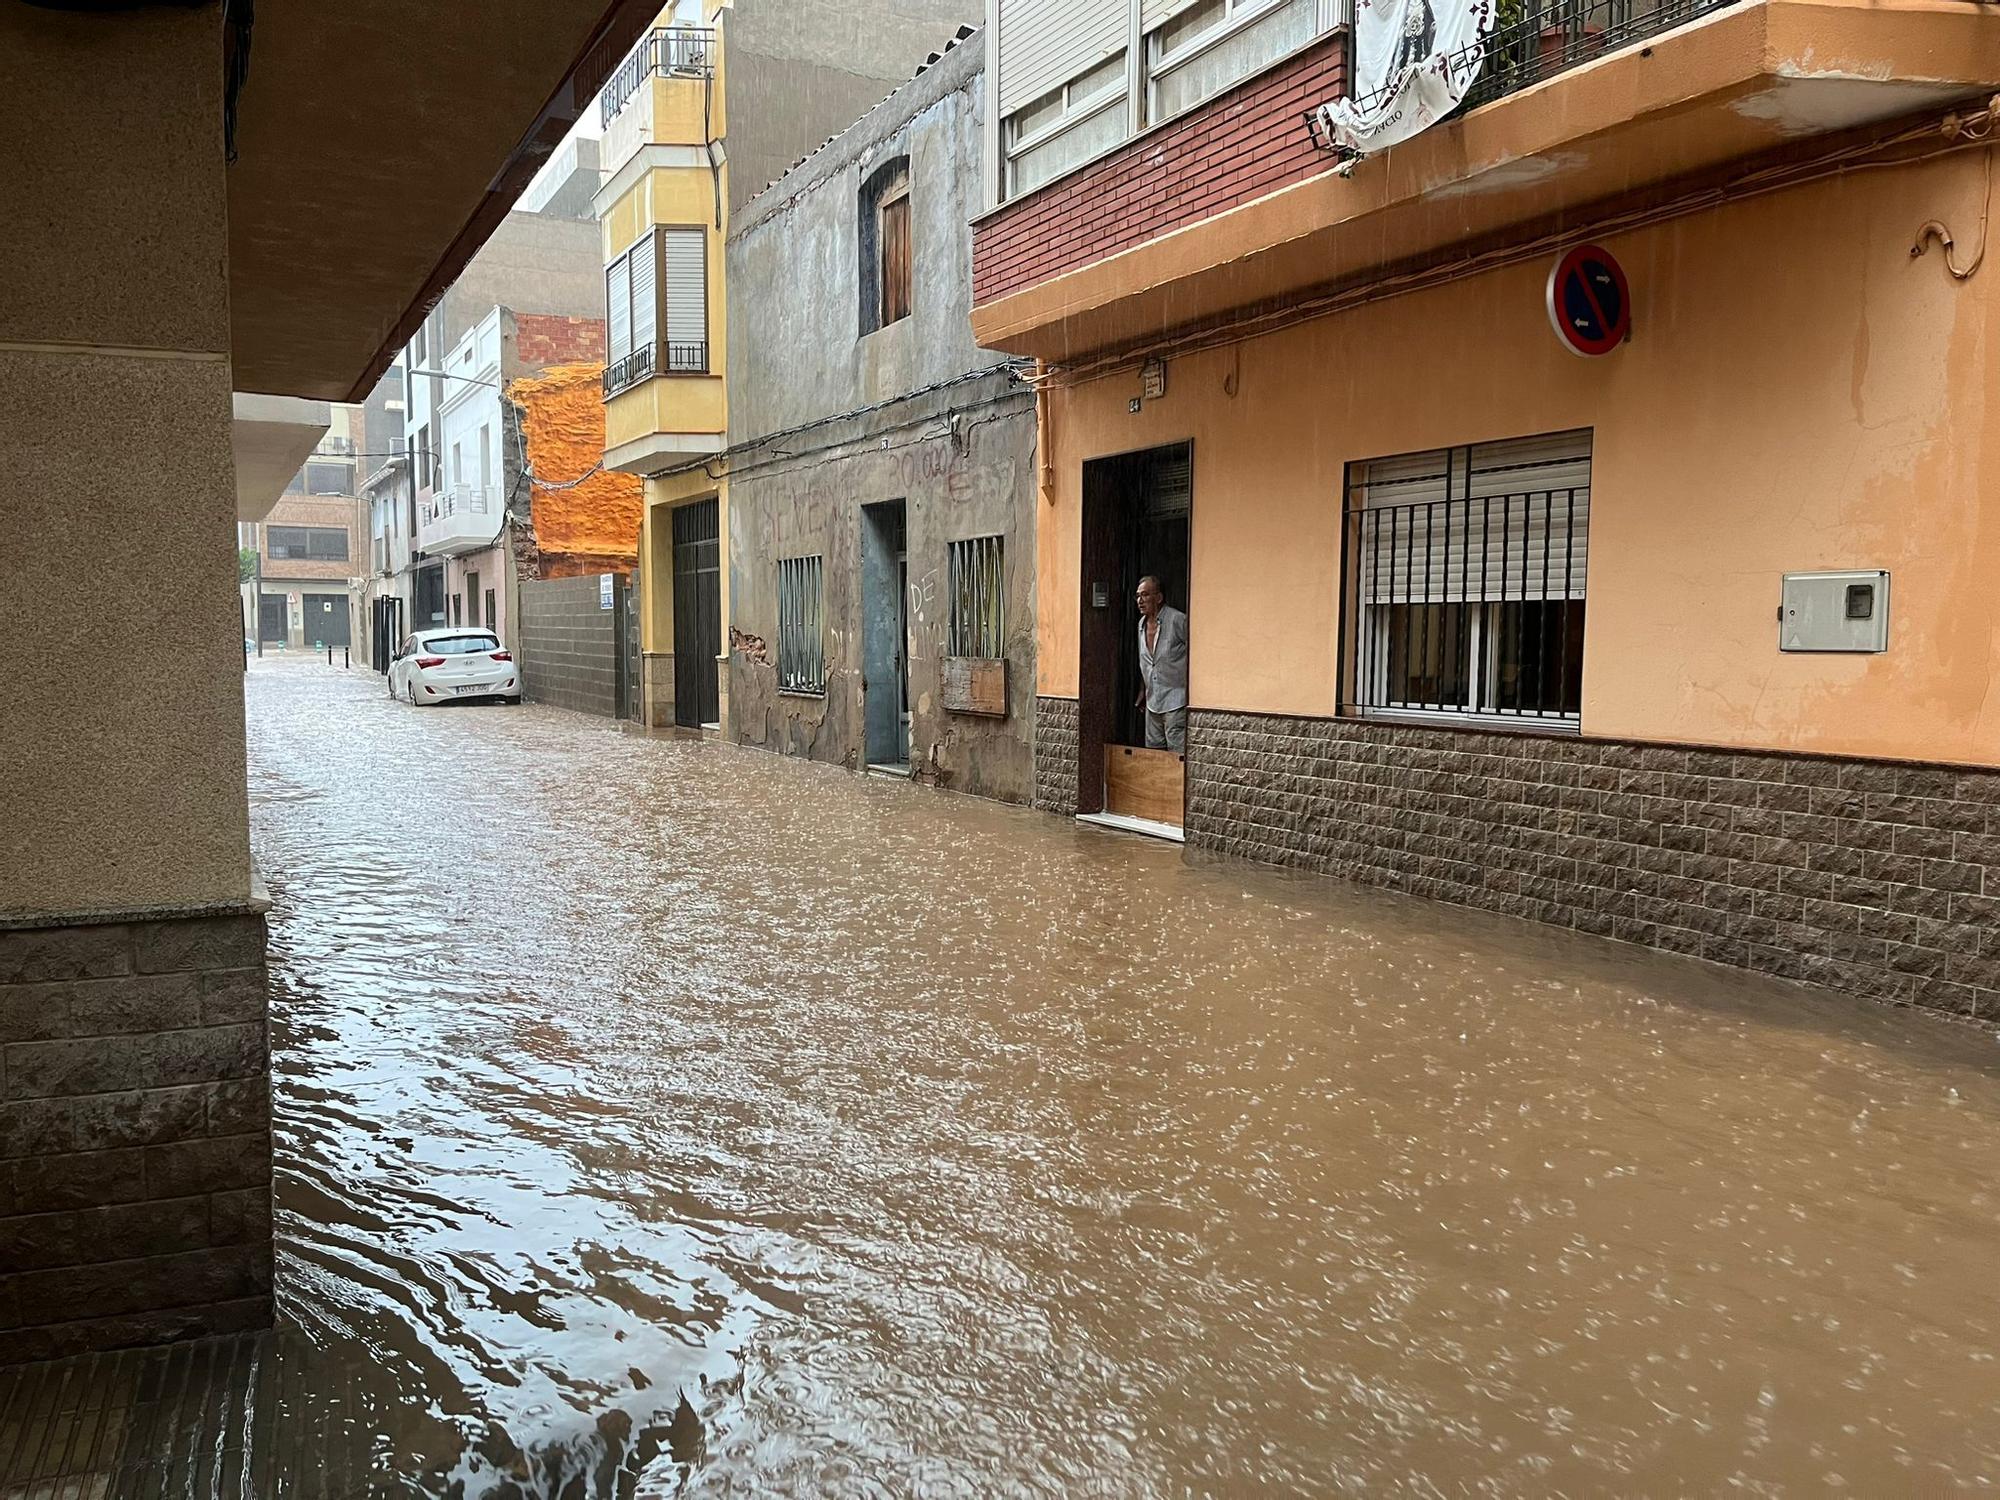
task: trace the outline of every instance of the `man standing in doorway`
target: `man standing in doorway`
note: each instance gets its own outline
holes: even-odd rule
[[[1142,686],[1136,703],[1146,711],[1146,747],[1184,753],[1188,697],[1188,616],[1167,604],[1158,578],[1148,575],[1140,580],[1135,597],[1142,617],[1139,624],[1139,649]]]

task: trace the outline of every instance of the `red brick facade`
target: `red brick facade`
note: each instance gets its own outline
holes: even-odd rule
[[[606,344],[604,320],[580,317],[518,313],[515,317],[516,331],[516,355],[522,365],[535,370],[559,364],[605,361]]]
[[[1345,34],[1338,33],[1154,132],[1010,205],[974,228],[974,304],[985,304],[1333,168],[1333,160],[1314,146],[1305,122],[1307,110],[1344,92],[1346,61]]]

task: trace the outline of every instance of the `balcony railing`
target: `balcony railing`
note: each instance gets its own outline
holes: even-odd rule
[[[670,374],[704,374],[709,372],[709,345],[703,342],[644,344],[606,367],[603,377],[603,391],[607,399],[662,372]]]
[[[356,445],[353,439],[343,436],[325,435],[320,440],[315,449],[316,456],[339,457],[352,457],[356,451]]]
[[[1476,58],[1483,59],[1479,74],[1459,108],[1461,113],[1523,90],[1570,69],[1739,2],[1735,0],[1511,0],[1500,0],[1498,15],[1502,21],[1486,37],[1451,56],[1447,63],[1452,70]],[[1395,85],[1356,99],[1364,109],[1380,108]],[[1340,150],[1324,137],[1316,111],[1307,116],[1322,149]]]
[[[600,96],[600,123],[607,128],[650,76],[705,79],[714,77],[715,31],[706,27],[666,27],[649,33],[611,76]]]

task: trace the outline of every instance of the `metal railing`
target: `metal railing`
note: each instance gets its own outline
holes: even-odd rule
[[[606,367],[603,376],[603,393],[608,398],[659,373],[676,374],[705,374],[709,372],[709,344],[705,341],[680,343],[645,344]]]
[[[599,98],[601,126],[608,126],[651,75],[705,79],[714,77],[715,31],[707,27],[669,27],[656,29],[645,37],[611,76]]]
[[[316,456],[341,457],[352,457],[356,451],[356,445],[353,439],[344,436],[326,435],[321,438],[315,449]]]
[[[1357,709],[1575,722],[1579,714],[1590,492],[1587,484],[1562,488],[1350,509],[1348,552],[1353,559],[1350,620],[1354,651],[1353,704]]]
[[[1445,67],[1454,72],[1477,60],[1480,72],[1458,109],[1463,112],[1533,86],[1570,69],[1734,4],[1741,0],[1500,0],[1497,26],[1479,41],[1447,56]],[[1397,85],[1393,84],[1354,100],[1365,113],[1381,108]],[[1307,115],[1316,140],[1325,149],[1339,151],[1324,135],[1315,113]]]
[[[648,343],[637,348],[625,356],[607,366],[603,375],[603,394],[608,397],[650,378],[655,372],[656,353],[654,344]]]
[[[489,510],[489,496],[487,490],[481,487],[460,485],[440,492],[422,508],[421,522],[428,526],[458,516],[485,516]]]

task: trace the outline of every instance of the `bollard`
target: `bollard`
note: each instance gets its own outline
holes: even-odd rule
[[[332,657],[332,647],[329,642],[326,647],[327,659],[327,664],[331,667]]]
[[[351,647],[343,647],[343,668],[351,671]]]

